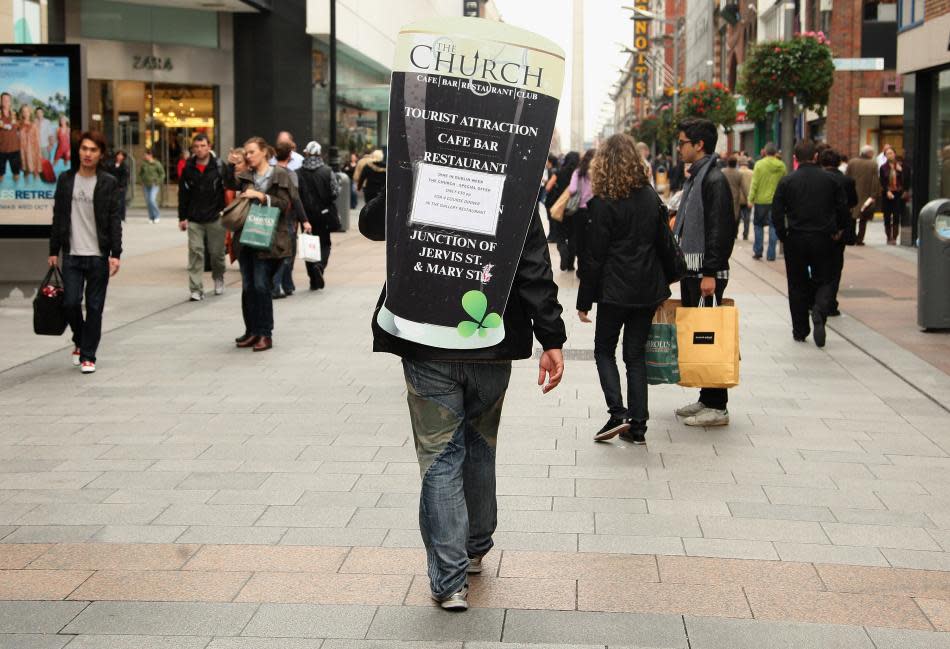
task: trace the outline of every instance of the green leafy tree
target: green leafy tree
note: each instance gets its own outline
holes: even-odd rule
[[[680,118],[698,117],[708,119],[728,130],[735,124],[737,114],[735,98],[726,86],[719,82],[710,83],[700,82],[696,85],[687,88],[681,93],[680,104]]]

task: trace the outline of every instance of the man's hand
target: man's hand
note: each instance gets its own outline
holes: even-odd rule
[[[716,284],[716,279],[713,277],[703,277],[700,284],[700,290],[703,297],[707,297],[715,294]]]
[[[589,311],[580,311],[580,309],[577,313],[580,321],[584,323],[591,323],[592,321],[589,316]]]
[[[894,195],[892,191],[887,191],[886,195],[889,200],[893,200],[894,199]]]
[[[52,255],[48,257],[48,265],[51,267],[56,266],[58,262],[58,257],[54,255]]]
[[[308,222],[304,222],[303,227],[304,232],[308,234],[312,234],[312,225]]]
[[[544,352],[539,363],[539,368],[538,385],[542,387],[542,393],[546,394],[558,386],[563,375],[564,367],[563,355],[561,349],[551,349]],[[545,377],[547,377],[547,381],[545,384]]]
[[[182,231],[186,231],[188,227],[188,221],[186,220],[180,220],[179,223],[179,229]]]
[[[119,272],[120,264],[120,259],[113,257],[109,257],[109,273],[110,277],[115,275]]]

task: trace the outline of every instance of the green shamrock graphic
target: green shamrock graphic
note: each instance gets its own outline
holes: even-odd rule
[[[488,328],[496,328],[502,325],[502,318],[499,314],[494,312],[486,314],[488,306],[487,298],[483,292],[478,290],[473,290],[465,293],[462,298],[462,306],[465,311],[472,319],[460,322],[457,327],[459,334],[466,338],[471,337],[477,331],[480,337],[486,337]]]

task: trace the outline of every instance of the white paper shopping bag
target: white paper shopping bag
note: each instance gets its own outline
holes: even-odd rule
[[[298,236],[298,258],[308,262],[319,262],[322,260],[321,253],[320,238],[317,236],[303,233]]]

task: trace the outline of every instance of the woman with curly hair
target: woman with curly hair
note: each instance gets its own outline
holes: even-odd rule
[[[618,134],[609,138],[598,150],[590,168],[593,197],[587,204],[590,218],[585,262],[581,267],[577,306],[580,322],[590,323],[589,313],[594,302],[598,303],[594,348],[596,365],[609,413],[609,421],[594,436],[595,441],[604,441],[617,436],[635,444],[644,444],[648,417],[648,406],[645,347],[652,319],[658,305],[671,296],[666,268],[671,268],[676,254],[663,205],[651,185],[646,165],[637,150],[635,141],[628,135]],[[627,379],[627,408],[624,404],[615,353],[621,329],[623,333],[623,356]]]

